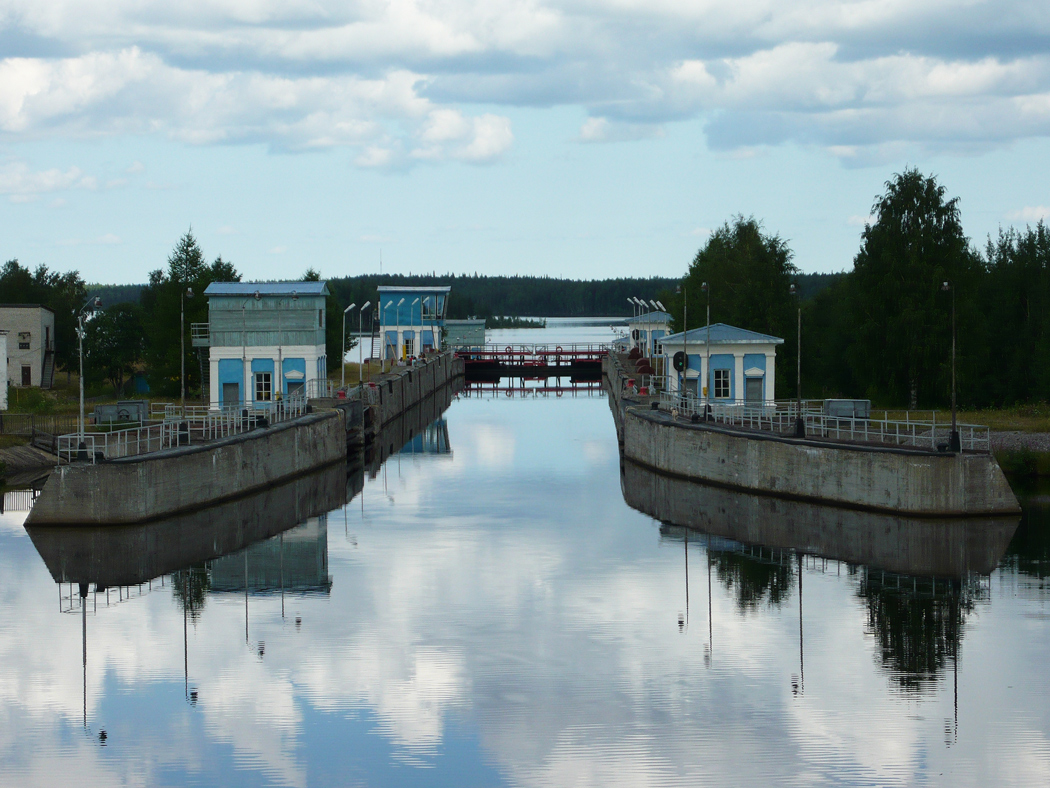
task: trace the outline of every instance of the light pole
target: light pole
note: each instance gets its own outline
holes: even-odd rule
[[[85,430],[85,407],[83,358],[84,316],[85,311],[89,309],[94,312],[101,308],[102,302],[100,296],[93,299],[89,299],[81,308],[77,314],[78,324],[79,358],[79,431],[80,435],[78,448],[85,448],[84,442]]]
[[[952,336],[951,359],[952,390],[951,397],[952,422],[949,447],[951,452],[961,452],[961,441],[957,426],[956,372],[956,324],[955,291],[950,281],[945,281],[942,285],[942,290],[951,292],[952,302]]]
[[[679,392],[680,396],[684,396],[684,391],[688,380],[687,375],[689,364],[689,357],[687,351],[687,308],[688,304],[687,299],[687,287],[683,285],[676,286],[676,294],[681,294],[683,297],[683,324],[682,328],[683,340],[683,360],[682,381],[679,387]]]
[[[185,291],[180,293],[180,328],[181,350],[180,387],[180,401],[183,417],[185,417],[185,328],[184,322],[185,310],[184,306],[186,297],[192,298],[194,294],[191,287],[187,287]]]
[[[397,323],[396,330],[396,335],[401,346],[397,350],[395,355],[400,355],[403,351],[404,343],[401,330],[400,317],[400,309],[406,299],[402,296],[397,305],[395,311],[395,315]]]
[[[346,317],[348,313],[356,307],[356,302],[350,304],[347,308],[343,310],[342,331],[341,369],[341,387],[345,390],[345,361],[346,339]]]
[[[796,437],[805,437],[805,424],[801,406],[801,300],[799,291],[795,284],[791,284],[789,289],[791,296],[798,296],[797,341],[797,412],[795,426],[795,433]]]
[[[409,320],[411,325],[414,319],[412,314],[413,310],[412,308],[418,303],[420,303],[421,311],[421,317],[419,329],[419,339],[418,348],[421,349],[422,321],[422,304],[419,297],[416,297],[411,303],[410,307]],[[418,357],[419,353],[417,349],[417,344],[414,338],[413,347],[413,354],[411,355]]]
[[[358,337],[359,355],[359,368],[358,372],[360,393],[363,401],[363,316],[363,312],[371,306],[370,301],[366,301],[359,311],[359,333]]]
[[[705,392],[705,422],[707,419],[710,407],[711,392],[709,386],[713,382],[712,373],[710,366],[710,330],[711,326],[710,317],[710,309],[711,295],[709,286],[707,282],[703,282],[701,286],[702,292],[707,293],[707,325],[705,342],[706,346],[705,352],[706,356],[706,373],[703,388]]]
[[[654,358],[656,353],[656,346],[655,339],[652,335],[655,324],[655,312],[650,312],[650,338],[649,338],[651,349],[651,358]],[[653,310],[659,310],[656,300],[649,300]]]

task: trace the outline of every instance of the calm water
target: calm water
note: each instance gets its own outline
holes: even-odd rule
[[[621,463],[607,400],[569,392],[559,396],[460,396],[435,424],[430,413],[398,426],[393,455],[385,448],[356,474],[329,473],[190,523],[88,535],[26,534],[23,511],[0,515],[0,785],[249,785],[635,786],[646,785],[1050,785],[1050,498],[1033,492],[1023,521],[941,534],[947,550],[930,548],[933,536],[899,520],[840,516],[674,485]],[[253,545],[207,561],[193,559],[233,528]],[[85,571],[110,589],[90,587],[83,610],[77,586],[55,582]],[[350,493],[354,499],[329,511],[331,500]]]

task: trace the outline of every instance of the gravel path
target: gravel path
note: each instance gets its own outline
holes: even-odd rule
[[[1050,433],[1044,432],[992,431],[990,435],[991,447],[993,451],[1015,451],[1025,449],[1038,452],[1050,452]]]

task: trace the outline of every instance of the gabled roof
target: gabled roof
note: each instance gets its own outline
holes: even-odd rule
[[[204,292],[205,296],[233,296],[252,297],[256,291],[265,296],[290,296],[294,294],[302,296],[311,296],[328,295],[329,291],[324,281],[283,281],[281,282],[262,282],[258,283],[246,282],[214,282],[208,285]]]
[[[644,322],[665,323],[670,321],[671,317],[669,313],[662,311],[655,311],[627,318],[627,323],[640,323]]]
[[[710,326],[710,344],[784,344],[784,339],[721,323],[717,323]],[[708,339],[707,334],[707,326],[688,330],[686,339],[687,343],[706,343]],[[675,344],[683,340],[683,332],[663,337],[659,340],[665,344]]]
[[[451,286],[408,286],[382,285],[377,288],[380,294],[387,292],[392,293],[416,292],[427,293],[433,293],[438,292],[447,293],[451,291]]]

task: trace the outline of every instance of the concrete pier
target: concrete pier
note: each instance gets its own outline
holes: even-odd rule
[[[1020,514],[1020,506],[991,452],[942,452],[880,444],[865,444],[793,437],[702,422],[692,423],[664,410],[654,409],[648,398],[627,399],[623,394],[623,374],[614,360],[606,363],[610,402],[625,457],[642,466],[669,475],[741,491],[861,509],[929,517],[979,516]]]

